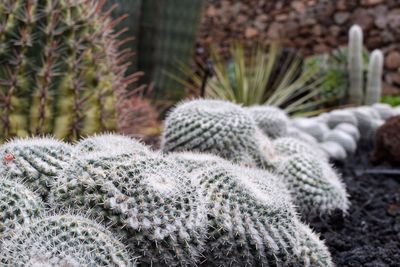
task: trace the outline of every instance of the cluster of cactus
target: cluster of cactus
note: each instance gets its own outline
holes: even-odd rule
[[[367,80],[366,86],[364,89],[364,72],[362,55],[363,51],[363,33],[361,27],[357,25],[353,25],[349,30],[348,53],[348,59],[347,59],[349,79],[348,102],[351,104],[362,105],[360,104],[371,105],[379,102],[381,94],[382,88],[381,84],[383,68],[383,55],[381,51],[377,49],[371,53],[368,65]]]
[[[4,234],[0,239],[0,262],[6,266],[134,266],[138,264],[169,265],[194,265],[203,262],[210,265],[226,266],[239,265],[332,266],[331,257],[325,245],[307,225],[301,222],[291,201],[291,195],[280,177],[266,170],[244,167],[212,154],[199,154],[191,152],[163,154],[153,151],[136,141],[120,135],[105,134],[84,139],[72,146],[63,144],[73,152],[68,152],[69,158],[57,159],[52,157],[54,147],[61,147],[62,142],[55,143],[43,138],[28,140],[14,140],[2,147],[13,147],[15,151],[25,150],[32,151],[42,149],[24,164],[29,167],[30,162],[64,162],[61,169],[53,168],[58,174],[50,178],[50,195],[42,201],[39,195],[18,183],[25,182],[28,187],[43,178],[34,172],[25,172],[24,177],[7,175],[11,169],[1,169],[0,201],[10,203],[0,216],[6,219],[0,228]],[[14,152],[13,157],[5,160],[20,162],[26,155]],[[74,214],[81,214],[97,219],[101,224]],[[44,149],[48,145],[51,149]],[[51,206],[51,213],[47,210]]]
[[[330,213],[333,209],[340,209],[346,212],[348,205],[346,191],[339,177],[328,163],[328,159],[324,151],[318,148],[318,144],[309,144],[293,138],[283,137],[270,141],[267,135],[272,133],[269,127],[262,127],[264,135],[260,133],[257,125],[268,125],[268,122],[262,122],[260,111],[272,113],[262,117],[267,118],[275,118],[271,121],[280,121],[274,117],[287,118],[277,112],[276,108],[264,107],[254,107],[250,109],[245,109],[232,103],[215,100],[195,100],[180,104],[171,112],[165,121],[165,128],[162,143],[162,151],[167,152],[176,152],[172,154],[179,159],[190,158],[190,154],[175,154],[177,152],[192,151],[213,154],[243,166],[249,166],[269,170],[279,174],[294,198],[295,203],[305,218],[318,214]],[[281,127],[288,135],[289,122],[285,119],[280,119],[285,125]],[[200,161],[208,161],[208,159],[200,158]],[[252,118],[257,117],[258,123]]]
[[[117,39],[118,33],[113,31],[113,26],[119,21],[108,18],[108,12],[102,12],[104,1],[79,0],[58,1],[50,0],[43,1],[31,0],[2,0],[0,4],[0,71],[0,119],[0,142],[14,136],[25,137],[34,134],[52,134],[59,138],[66,138],[70,140],[99,131],[115,129],[117,124],[118,102],[114,98],[122,98],[124,90],[130,80],[125,74],[127,63],[126,59],[130,56],[130,51],[118,49],[123,42]]]

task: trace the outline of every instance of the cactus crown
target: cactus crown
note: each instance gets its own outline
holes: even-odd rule
[[[50,186],[61,169],[67,165],[71,158],[73,149],[71,145],[49,138],[31,138],[27,139],[15,139],[5,144],[0,147],[0,173],[12,179],[18,179],[23,180],[26,185],[32,190],[35,191],[44,198],[47,196]]]
[[[90,134],[96,131],[114,128],[116,122],[114,108],[114,90],[118,96],[125,88],[129,79],[123,79],[127,64],[126,59],[131,54],[127,51],[118,51],[118,46],[123,43],[117,40],[112,28],[119,20],[113,21],[101,11],[104,1],[78,0],[55,1],[51,0],[2,0],[0,4],[0,73],[0,100],[1,110],[0,141],[16,135],[24,137],[34,134],[46,134],[51,133],[60,138],[76,139],[81,135]]]
[[[289,122],[289,118],[284,111],[276,107],[270,106],[253,106],[246,109],[257,124],[260,129],[268,136],[274,139],[280,137],[284,136],[287,134]]]
[[[114,238],[110,232],[95,222],[79,216],[63,215],[42,218],[19,228],[9,237],[5,240],[1,246],[0,259],[2,266],[88,266],[103,266],[130,267],[134,265],[132,260],[125,248],[118,240]]]
[[[261,150],[260,145],[262,136],[258,134],[259,131],[254,121],[240,106],[226,101],[212,100],[204,100],[200,99],[183,103],[179,105],[170,113],[165,122],[165,128],[162,139],[162,149],[164,152],[183,151],[189,151],[210,153],[232,161],[246,165],[264,167],[270,165],[268,154]]]

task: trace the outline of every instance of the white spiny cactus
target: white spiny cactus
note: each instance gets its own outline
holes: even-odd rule
[[[395,111],[390,105],[382,103],[377,103],[373,105],[372,106],[372,107],[379,115],[382,120],[386,120],[395,115]]]
[[[42,198],[46,198],[50,187],[61,169],[69,164],[73,149],[71,145],[49,138],[31,138],[27,139],[15,139],[5,144],[0,147],[0,175],[5,175],[11,179],[23,180],[25,185],[39,194]]]
[[[191,185],[191,179],[188,173],[171,158],[165,158],[155,153],[126,155],[107,151],[103,152],[91,153],[86,156],[78,158],[60,174],[58,181],[54,186],[50,198],[52,203],[57,203],[62,207],[85,210],[90,214],[100,217],[102,221],[111,225],[113,229],[122,235],[130,247],[141,256],[140,263],[171,266],[180,265],[194,265],[202,252],[205,235],[205,204],[196,188]]]
[[[44,205],[40,197],[20,183],[14,180],[11,180],[0,177],[0,239],[6,234],[19,225],[29,223],[36,218],[40,216],[44,209]]]
[[[335,142],[339,144],[345,149],[347,154],[352,154],[356,151],[357,147],[357,143],[356,142],[351,135],[341,130],[337,129],[330,131],[324,138],[324,142],[329,142],[327,141]]]
[[[367,83],[366,92],[364,102],[365,105],[371,105],[379,102],[380,100],[382,89],[382,83],[383,63],[384,59],[383,54],[378,48],[372,52],[370,56],[368,68]]]
[[[287,135],[287,130],[289,123],[289,119],[286,113],[282,110],[276,107],[263,105],[264,106],[253,106],[246,109],[254,120],[260,129],[268,136],[273,139]]]
[[[347,123],[339,123],[334,129],[340,130],[347,133],[353,137],[353,138],[356,142],[359,141],[360,137],[360,132],[358,129],[358,128],[351,124]]]
[[[347,154],[345,150],[341,145],[336,142],[330,141],[326,141],[328,142],[324,142],[320,143],[320,147],[329,157],[331,159],[338,161],[343,161],[347,158]]]
[[[202,99],[181,103],[166,118],[161,147],[164,152],[176,152],[189,151],[210,153],[243,165],[250,166],[267,167],[271,165],[270,159],[268,159],[268,154],[273,154],[273,152],[269,153],[260,150],[261,142],[265,142],[265,135],[260,141],[261,136],[255,122],[244,109],[237,105],[226,101],[212,100],[200,100]]]
[[[9,236],[3,242],[0,247],[0,260],[1,266],[24,266],[49,267],[66,266],[70,267],[89,266],[100,266],[131,267],[135,266],[134,261],[122,243],[113,237],[112,233],[107,230],[95,222],[85,218],[77,216],[65,215],[56,215],[58,216],[45,217],[19,227]]]
[[[276,152],[279,156],[289,156],[298,153],[304,153],[312,155],[319,158],[320,159],[324,160],[328,160],[327,156],[324,152],[320,150],[319,146],[314,146],[310,144],[295,138],[291,137],[282,137],[284,138],[279,138],[273,141],[273,145]]]
[[[340,209],[346,212],[349,204],[345,187],[339,177],[328,163],[322,161],[311,155],[303,153],[298,153],[288,157],[282,158],[277,169],[277,173],[282,177],[287,185],[290,192],[295,203],[299,208],[302,215],[306,217],[323,214],[326,214],[335,209]]]
[[[353,113],[351,111],[347,110],[335,110],[327,114],[328,116],[327,122],[328,126],[332,129],[336,127],[339,124],[343,123],[347,123],[353,125],[357,127],[358,125],[357,119]]]
[[[364,94],[363,89],[363,61],[362,57],[363,45],[363,33],[361,27],[357,25],[353,25],[350,29],[349,33],[348,50],[348,61],[349,81],[350,85],[348,95],[349,93],[349,103],[358,105],[362,104]]]
[[[312,119],[306,118],[297,118],[292,120],[292,125],[306,133],[314,137],[317,141],[321,141],[328,130],[325,124],[320,123]]]

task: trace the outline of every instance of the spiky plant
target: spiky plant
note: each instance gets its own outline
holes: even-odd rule
[[[33,138],[29,139],[15,139],[5,144],[0,147],[0,175],[5,176],[13,180],[21,180],[32,190],[38,193],[42,198],[46,198],[48,194],[51,185],[54,181],[61,170],[63,168],[67,166],[72,157],[73,147],[65,143],[49,138]]]
[[[118,47],[124,42],[116,39],[119,33],[113,31],[113,26],[121,19],[113,20],[108,16],[110,12],[101,12],[104,1],[78,0],[67,0],[63,1],[53,0],[3,0],[0,4],[0,115],[1,119],[0,130],[0,140],[15,136],[28,136],[32,134],[53,134],[59,138],[75,139],[80,136],[99,131],[116,129],[116,106],[119,101],[115,101],[115,96],[120,99],[126,86],[130,81],[130,77],[124,78],[127,65],[126,60],[131,52],[124,50],[119,51]]]
[[[23,224],[30,223],[36,218],[40,216],[44,209],[44,205],[40,197],[20,183],[16,181],[13,181],[0,176],[0,239],[16,227]]]
[[[65,215],[57,215],[43,218],[18,228],[0,245],[0,263],[4,266],[44,266],[48,267],[65,266],[102,266],[125,267],[132,267],[136,265],[123,244],[114,237],[111,232],[95,222],[79,216]]]
[[[368,68],[368,73],[366,90],[364,102],[365,105],[371,105],[379,102],[380,100],[382,89],[382,81],[383,63],[384,59],[383,54],[380,50],[376,49],[371,53],[370,60]]]
[[[143,264],[165,266],[194,265],[201,254],[205,237],[205,212],[204,202],[197,193],[198,189],[192,186],[189,174],[174,161],[155,154],[140,155],[136,154],[131,155],[121,154],[117,151],[108,151],[104,152],[92,153],[78,158],[65,169],[52,189],[51,202],[58,206],[87,211],[88,213],[98,217],[123,237],[127,244],[141,257],[139,261]]]
[[[213,64],[213,70],[214,76],[208,80],[205,89],[206,97],[230,101],[247,106],[265,104],[279,107],[283,107],[286,112],[291,113],[295,113],[307,111],[320,105],[329,99],[314,98],[322,92],[320,86],[322,80],[318,79],[313,80],[314,76],[318,71],[313,67],[303,70],[301,66],[301,59],[297,54],[281,60],[280,56],[281,52],[277,44],[271,44],[267,55],[262,48],[255,49],[247,56],[242,45],[238,44],[231,48],[232,63],[227,65],[215,49],[211,49],[211,56]],[[205,72],[204,70],[194,74],[190,67],[181,66],[181,71],[189,80],[179,77],[174,77],[192,91],[198,92],[202,85]],[[280,70],[275,73],[276,68]]]
[[[349,84],[350,84],[348,94],[349,99],[349,103],[359,105],[363,103],[364,92],[363,85],[363,63],[362,59],[363,43],[363,33],[361,27],[357,25],[353,25],[350,29],[349,33],[348,50],[348,58]]]
[[[267,167],[271,165],[272,160],[274,153],[269,145],[268,137],[262,134],[251,117],[238,105],[226,101],[216,100],[206,100],[201,99],[181,103],[166,117],[161,147],[164,152],[173,152],[192,151],[197,152],[210,153],[243,165],[258,167]]]

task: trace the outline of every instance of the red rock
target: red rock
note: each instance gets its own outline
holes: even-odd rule
[[[335,22],[340,25],[341,24],[345,23],[348,20],[350,16],[351,15],[347,12],[337,12],[336,14],[335,12],[334,18]]]
[[[259,34],[258,30],[256,28],[252,27],[246,27],[245,32],[245,37],[248,39],[255,37]]]
[[[387,162],[400,167],[400,116],[395,116],[386,120],[386,122],[378,129],[375,137],[375,141],[374,150],[371,156],[371,162],[376,163]]]
[[[384,2],[384,0],[361,0],[361,5],[366,6],[371,6],[379,4]]]
[[[396,51],[392,51],[386,56],[385,61],[385,67],[389,69],[396,69],[400,67],[400,52]]]

